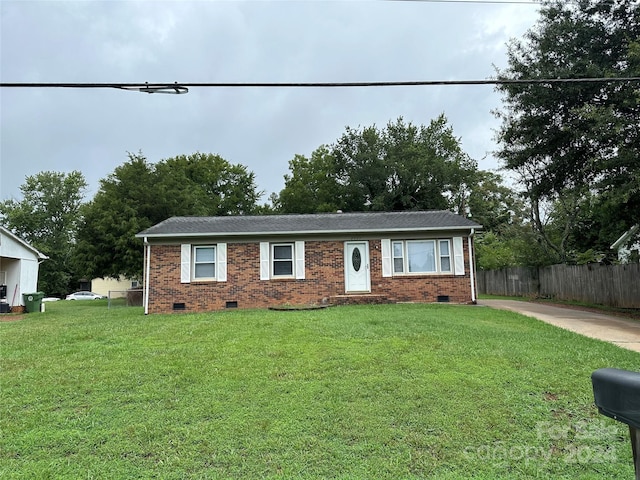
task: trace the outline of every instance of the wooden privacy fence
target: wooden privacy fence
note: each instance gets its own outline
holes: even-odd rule
[[[487,271],[478,270],[477,275],[479,293],[497,295],[549,297],[562,300],[578,301],[624,308],[640,308],[640,263],[621,265],[601,265],[597,264],[581,265],[556,265],[538,268],[518,267]]]

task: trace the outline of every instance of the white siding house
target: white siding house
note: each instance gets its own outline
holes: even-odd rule
[[[633,240],[637,237],[637,233],[640,228],[640,224],[636,224],[627,231],[611,245],[611,249],[617,251],[618,259],[622,264],[626,264],[630,262],[633,252],[640,253],[640,240]]]
[[[6,297],[4,301],[14,307],[24,305],[21,294],[36,292],[38,278],[39,264],[48,258],[43,254],[4,227],[0,226],[0,285],[6,286]]]

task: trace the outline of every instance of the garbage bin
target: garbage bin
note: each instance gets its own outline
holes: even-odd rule
[[[28,313],[41,312],[42,300],[44,297],[44,292],[35,292],[33,293],[27,293],[23,294],[23,301],[25,305],[26,311]]]

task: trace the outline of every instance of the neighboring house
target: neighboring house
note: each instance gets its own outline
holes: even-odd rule
[[[18,309],[24,305],[22,297],[22,293],[32,293],[37,291],[39,264],[49,258],[7,229],[0,225],[0,285],[5,287],[0,289],[6,298],[0,298],[14,309]]]
[[[144,313],[165,313],[179,310],[197,312],[231,308],[261,308],[275,306],[344,303],[423,302],[449,301],[459,303],[475,303],[476,293],[474,269],[473,234],[481,226],[470,220],[447,211],[334,213],[330,214],[203,217],[172,217],[136,235],[144,240],[145,250]]]
[[[90,290],[95,293],[109,297],[125,297],[129,289],[139,287],[139,282],[134,279],[128,279],[121,275],[118,279],[109,277],[101,278],[100,277],[92,279]]]
[[[638,233],[640,229],[640,223],[632,227],[611,245],[611,249],[617,251],[618,259],[620,263],[625,264],[630,262],[633,254],[640,255],[640,239]]]

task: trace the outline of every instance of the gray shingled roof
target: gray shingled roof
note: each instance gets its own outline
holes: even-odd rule
[[[245,236],[293,234],[350,233],[449,230],[461,229],[482,228],[479,224],[449,211],[411,211],[409,212],[377,212],[286,215],[243,216],[191,217],[172,217],[139,233],[137,237],[159,238],[165,237],[230,236]]]

